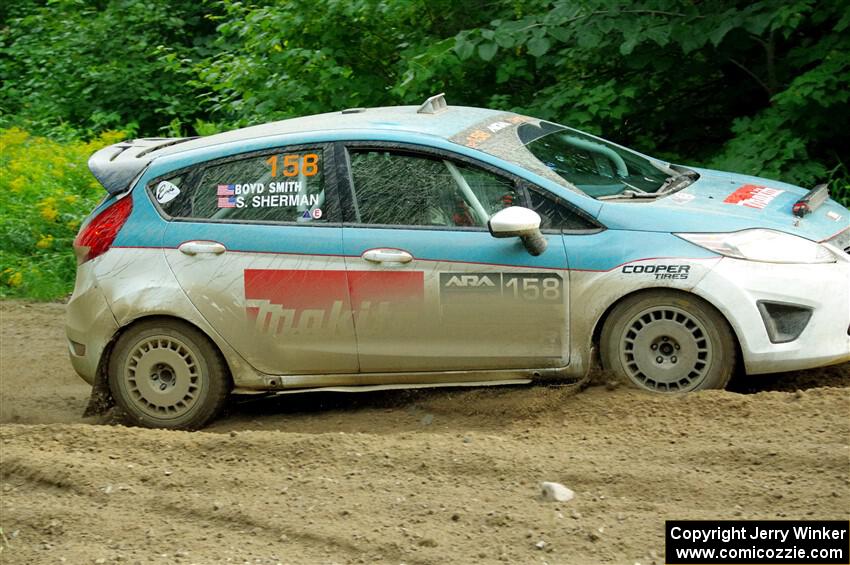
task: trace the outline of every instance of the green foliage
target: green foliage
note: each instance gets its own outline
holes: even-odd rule
[[[189,0],[154,1],[114,0],[92,2],[88,0],[55,0],[45,3],[18,1],[10,6],[8,18],[0,28],[0,126],[21,125],[35,131],[66,139],[120,127],[131,132],[156,133],[176,115],[182,120],[201,115],[198,92],[187,85],[194,76],[193,65],[209,54],[215,26],[205,17],[207,11],[200,2]]]
[[[226,11],[217,29],[216,54],[195,66],[199,78],[193,85],[209,92],[206,99],[213,116],[232,125],[240,125],[351,107],[395,104],[402,101],[406,76],[399,76],[402,60],[412,60],[425,52],[438,56],[431,50],[436,28],[451,37],[463,23],[481,24],[486,21],[469,20],[468,13],[483,13],[475,9],[486,4],[479,0],[460,4],[447,0],[413,0],[405,2],[389,2],[373,0],[282,0],[258,7],[235,0],[223,0],[220,4]],[[451,46],[443,46],[441,51],[448,52]]]
[[[710,0],[698,3],[682,0],[645,0],[624,5],[610,0],[561,1],[510,19],[499,18],[478,29],[465,30],[455,37],[454,51],[460,60],[499,60],[482,86],[502,105],[583,128],[678,162],[700,164],[782,179],[808,186],[831,178],[840,190],[850,182],[847,168],[850,83],[850,4],[845,1],[818,3],[813,0],[740,2]]]
[[[19,296],[40,299],[50,299],[65,295],[72,290],[76,265],[71,245],[81,222],[104,195],[103,187],[90,175],[85,164],[91,153],[126,137],[120,132],[106,132],[89,143],[79,141],[62,143],[31,136],[21,129],[0,130],[0,243],[0,297]]]

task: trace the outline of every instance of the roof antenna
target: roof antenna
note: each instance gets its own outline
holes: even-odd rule
[[[421,105],[417,111],[420,114],[435,114],[445,110],[447,107],[447,103],[445,99],[445,93],[441,93],[430,97]]]

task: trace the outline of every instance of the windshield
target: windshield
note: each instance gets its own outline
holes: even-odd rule
[[[656,192],[670,175],[642,156],[575,130],[547,122],[539,124],[526,123],[517,127],[517,135],[526,149],[551,170],[590,196],[597,197],[619,194],[630,188],[642,192]]]
[[[573,190],[577,190],[595,198],[615,198],[619,196],[652,195],[664,187],[676,172],[663,164],[601,139],[561,125],[513,114],[507,114],[497,119],[491,119],[453,137],[456,141],[510,161]]]

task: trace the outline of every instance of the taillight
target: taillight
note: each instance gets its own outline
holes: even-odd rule
[[[79,265],[106,252],[112,244],[119,231],[129,217],[132,210],[132,198],[130,194],[110,206],[95,217],[79,232],[74,241],[74,248]]]

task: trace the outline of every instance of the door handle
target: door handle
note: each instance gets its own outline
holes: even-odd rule
[[[182,243],[178,246],[178,250],[184,254],[192,256],[203,253],[209,253],[219,255],[226,251],[226,247],[221,243],[210,241],[190,241]]]
[[[413,260],[413,256],[409,253],[403,250],[388,248],[381,248],[377,249],[366,250],[361,256],[364,260],[376,263],[408,263]]]

